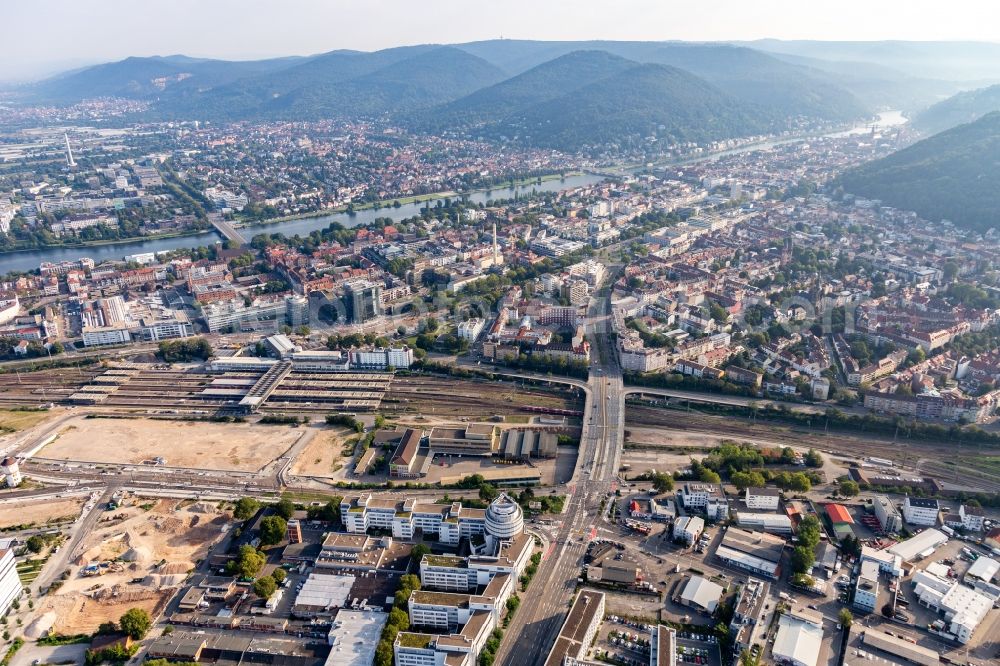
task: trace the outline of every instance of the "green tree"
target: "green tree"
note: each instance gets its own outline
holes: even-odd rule
[[[760,658],[758,654],[747,650],[743,650],[740,655],[739,662],[739,666],[760,666]]]
[[[808,477],[803,472],[797,472],[789,475],[788,488],[790,490],[802,492],[808,492],[811,488],[811,483]]]
[[[418,577],[412,574],[406,574],[401,576],[399,586],[394,598],[394,606],[399,609],[406,610],[410,594],[414,591],[420,590],[420,581]]]
[[[947,283],[952,282],[958,274],[959,270],[959,267],[957,263],[953,261],[947,261],[943,267],[943,281]]]
[[[750,487],[760,487],[764,485],[765,481],[764,477],[760,472],[754,471],[745,472],[741,471],[733,473],[730,477],[730,480],[737,488],[741,492]]]
[[[430,553],[430,548],[425,544],[421,544],[414,546],[411,552],[411,558],[414,563],[418,565],[424,556]]]
[[[844,479],[839,482],[838,492],[842,495],[850,497],[857,496],[860,492],[859,486],[855,481],[848,479]]]
[[[132,608],[122,615],[119,621],[119,625],[122,631],[134,640],[140,640],[145,637],[152,625],[152,620],[148,612],[141,608]]]
[[[43,538],[37,535],[33,535],[27,539],[26,546],[31,552],[35,553],[39,553],[44,548],[45,542]]]
[[[853,616],[850,611],[846,608],[842,608],[838,615],[838,621],[841,626],[845,630],[849,629],[853,622]]]
[[[238,520],[247,520],[255,515],[260,508],[260,504],[256,499],[249,497],[243,497],[236,502],[234,510],[234,517]]]
[[[400,631],[405,631],[409,629],[409,617],[405,610],[398,608],[392,608],[389,614],[388,622]]]
[[[287,522],[281,516],[275,515],[265,517],[261,520],[260,531],[260,539],[262,545],[272,545],[277,544],[284,540],[287,530]]]
[[[394,662],[394,651],[393,644],[386,640],[381,640],[377,645],[375,655],[374,666],[392,666]]]
[[[797,536],[800,543],[807,546],[811,549],[815,548],[821,539],[821,525],[818,519],[815,515],[807,515],[799,524]]]
[[[105,621],[100,624],[96,633],[99,635],[106,635],[118,633],[119,629],[117,623],[110,621]]]
[[[286,520],[291,519],[295,511],[295,505],[289,498],[283,498],[274,505],[276,514]]]
[[[236,558],[228,563],[227,567],[233,575],[246,579],[254,579],[267,560],[263,554],[252,546],[243,544],[240,548]]]
[[[272,571],[270,576],[274,579],[275,583],[280,584],[286,579],[287,575],[286,571],[279,567]]]
[[[807,466],[815,468],[823,467],[823,458],[821,454],[814,449],[810,448],[804,459]]]
[[[277,584],[272,576],[264,576],[256,579],[253,585],[253,591],[259,598],[268,599],[273,595],[277,588]]]
[[[814,554],[813,549],[803,545],[799,545],[793,549],[790,562],[791,562],[792,571],[799,574],[806,574],[811,570],[814,560]]]
[[[497,497],[498,493],[496,487],[488,483],[483,483],[479,489],[479,496],[482,501],[491,502]]]
[[[672,475],[664,472],[658,472],[652,476],[652,485],[655,490],[660,493],[663,493],[672,491],[674,487],[674,481]]]

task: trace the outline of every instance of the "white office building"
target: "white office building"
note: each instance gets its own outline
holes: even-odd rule
[[[125,323],[120,323],[113,326],[94,327],[84,326],[82,330],[82,341],[86,347],[125,344],[131,342],[131,332]]]
[[[523,531],[523,513],[519,504],[505,493],[501,493],[489,506],[486,510],[485,519],[486,532],[500,539],[510,539]]]
[[[458,326],[457,332],[459,339],[465,340],[471,343],[475,341],[484,329],[485,325],[485,320],[478,318],[473,318],[469,320],[461,322]]]
[[[938,501],[934,499],[924,498],[915,498],[908,496],[904,499],[903,508],[903,515],[907,523],[913,525],[933,527],[937,524],[939,509]]]
[[[704,531],[705,524],[703,519],[698,516],[683,516],[676,519],[673,526],[672,538],[677,541],[690,545],[696,542]]]
[[[728,502],[719,484],[701,483],[684,483],[677,492],[677,500],[685,510],[691,510],[705,513],[706,517],[712,520],[721,520],[729,517]]]
[[[854,599],[853,603],[855,607],[865,612],[874,612],[876,608],[879,586],[878,578],[880,570],[879,563],[872,560],[862,560],[860,572],[856,582]]]
[[[412,497],[402,500],[374,498],[369,492],[353,497],[345,497],[341,502],[341,518],[346,531],[352,533],[366,533],[370,528],[391,531],[393,538],[412,539],[418,531],[428,534],[436,534],[441,542],[450,545],[457,545],[461,539],[484,534],[500,539],[508,539],[523,532],[523,515],[518,505],[504,493],[498,496],[486,510],[466,508],[459,501],[448,505],[429,503],[421,503]]]
[[[984,528],[984,522],[985,516],[983,510],[979,507],[966,505],[964,504],[960,506],[958,513],[962,523],[962,527],[969,531],[982,531]]]
[[[876,563],[880,571],[888,574],[892,576],[899,577],[903,575],[903,560],[901,556],[887,549],[879,550],[863,545],[861,551],[861,555],[860,560],[862,564],[867,561],[871,561]]]
[[[902,517],[898,510],[889,498],[883,495],[877,495],[873,497],[873,507],[874,513],[883,531],[891,534],[899,531],[902,527]]]
[[[756,511],[776,511],[779,507],[780,491],[776,488],[756,487],[758,488],[750,487],[745,490],[744,499],[747,508]]]
[[[412,365],[414,358],[412,349],[406,346],[395,348],[374,348],[370,350],[350,350],[350,364],[352,368],[374,370],[386,370],[390,368],[399,369],[407,369]]]

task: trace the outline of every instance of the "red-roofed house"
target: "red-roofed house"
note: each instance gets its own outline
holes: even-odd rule
[[[842,504],[826,504],[825,510],[833,525],[842,524],[853,524],[854,522],[850,512]]]

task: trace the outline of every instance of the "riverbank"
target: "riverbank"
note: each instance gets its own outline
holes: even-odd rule
[[[188,237],[212,233],[213,229],[209,228],[195,230],[112,239],[105,239],[62,244],[52,244],[35,247],[28,247],[9,250],[0,250],[0,258],[9,255],[13,255],[50,250],[71,250],[122,244],[123,243],[138,243]]]
[[[387,199],[355,205],[353,209],[346,205],[327,209],[261,220],[247,220],[237,221],[232,225],[238,229],[283,223],[339,214],[350,214],[350,210],[357,212],[369,210],[393,210],[403,206],[450,198],[457,198],[532,185],[584,175],[584,171],[575,170],[564,174],[556,173],[507,181],[489,188],[479,188],[462,192],[447,191]]]
[[[128,255],[165,252],[212,245],[226,240],[217,230],[213,229],[200,233],[181,237],[163,238],[145,237],[137,241],[115,242],[78,248],[59,246],[22,251],[6,255],[0,263],[0,272],[20,272],[37,271],[41,262],[77,261],[82,256],[88,256],[98,263],[107,260],[119,260]],[[314,231],[325,229],[333,222],[352,228],[369,224],[382,217],[397,222],[420,215],[425,203],[401,204],[398,208],[389,206],[378,210],[373,209],[355,210],[353,214],[318,211],[289,220],[268,224],[253,223],[240,226],[241,233],[248,239],[259,234],[281,233],[287,236],[306,236]],[[519,195],[526,195],[536,189],[541,192],[555,192],[599,183],[604,177],[592,174],[565,175],[554,174],[539,185],[538,176],[520,181],[529,183],[511,188],[508,183],[488,189],[472,191],[456,194],[472,204],[485,204],[495,198],[509,198]],[[435,197],[442,197],[445,193],[436,193]]]

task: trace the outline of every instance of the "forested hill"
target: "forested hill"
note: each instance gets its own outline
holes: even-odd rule
[[[947,219],[960,226],[981,231],[1000,226],[1000,112],[992,112],[975,121],[932,136],[884,158],[869,163],[845,173],[835,182],[847,191],[864,197],[878,199],[887,205],[913,211],[931,221]]]
[[[463,97],[439,106],[423,114],[416,115],[411,119],[419,127],[433,130],[477,128],[501,122],[538,104],[554,99],[595,82],[625,71],[639,63],[602,51],[575,51],[543,63],[524,72],[494,85],[483,88]]]
[[[913,120],[914,127],[930,134],[937,133],[964,123],[972,122],[990,112],[1000,110],[1000,84],[958,93],[926,109],[917,115]]]
[[[679,69],[663,65],[647,64],[634,66],[624,71],[531,107],[509,117],[495,128],[495,132],[529,144],[566,150],[576,150],[591,146],[618,144],[633,147],[654,142],[673,143],[685,141],[703,141],[761,133],[772,127],[768,115],[751,105],[742,104],[703,80]]]

